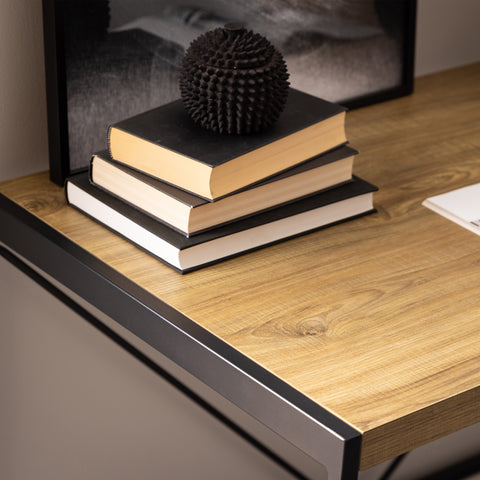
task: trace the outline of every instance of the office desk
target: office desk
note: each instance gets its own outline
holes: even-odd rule
[[[420,205],[426,197],[480,181],[480,63],[418,79],[414,95],[347,113],[347,133],[352,145],[360,150],[353,172],[379,186],[374,198],[377,213],[275,245],[183,276],[178,274],[65,204],[63,190],[49,182],[45,172],[1,184],[0,237],[1,243],[101,311],[307,455],[326,466],[331,479],[354,479],[359,471],[480,421],[480,238]]]

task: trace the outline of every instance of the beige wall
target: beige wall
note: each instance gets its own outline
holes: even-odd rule
[[[418,18],[417,25],[417,38],[415,71],[418,76],[458,66],[480,61],[480,30],[478,23],[480,16],[480,1],[476,0],[419,0],[417,14]]]
[[[48,154],[46,120],[46,104],[45,91],[41,0],[0,0],[0,144],[1,148],[0,165],[0,179],[12,178],[48,168]]]

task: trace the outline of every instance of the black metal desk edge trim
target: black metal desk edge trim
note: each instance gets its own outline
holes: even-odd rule
[[[356,479],[358,475],[362,434],[185,316],[143,289],[92,255],[3,195],[0,195],[0,223],[2,227],[1,241],[113,319],[239,407],[327,467],[332,477],[344,480]],[[250,398],[256,398],[255,404],[251,404]]]

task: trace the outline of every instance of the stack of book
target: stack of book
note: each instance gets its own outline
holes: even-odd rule
[[[188,116],[180,99],[109,126],[107,149],[93,155],[89,171],[69,178],[66,183],[67,202],[180,272],[187,272],[236,255],[373,211],[373,185],[352,175],[355,150],[346,145],[345,122],[345,108],[291,88],[285,111],[276,124],[262,133],[244,136],[215,134],[196,126]]]

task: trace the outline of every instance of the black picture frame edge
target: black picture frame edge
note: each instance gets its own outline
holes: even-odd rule
[[[414,90],[415,45],[416,41],[417,5],[417,0],[405,0],[405,6],[406,10],[403,28],[404,36],[402,50],[404,54],[402,69],[402,78],[401,82],[398,86],[377,92],[372,94],[368,94],[350,99],[342,102],[344,106],[351,110],[383,102],[411,94]]]
[[[54,0],[42,0],[43,26],[47,108],[48,141],[49,155],[49,169],[51,181],[63,187],[65,179],[71,174],[69,164],[68,125],[66,81],[63,33],[62,25],[58,20],[58,11]]]

